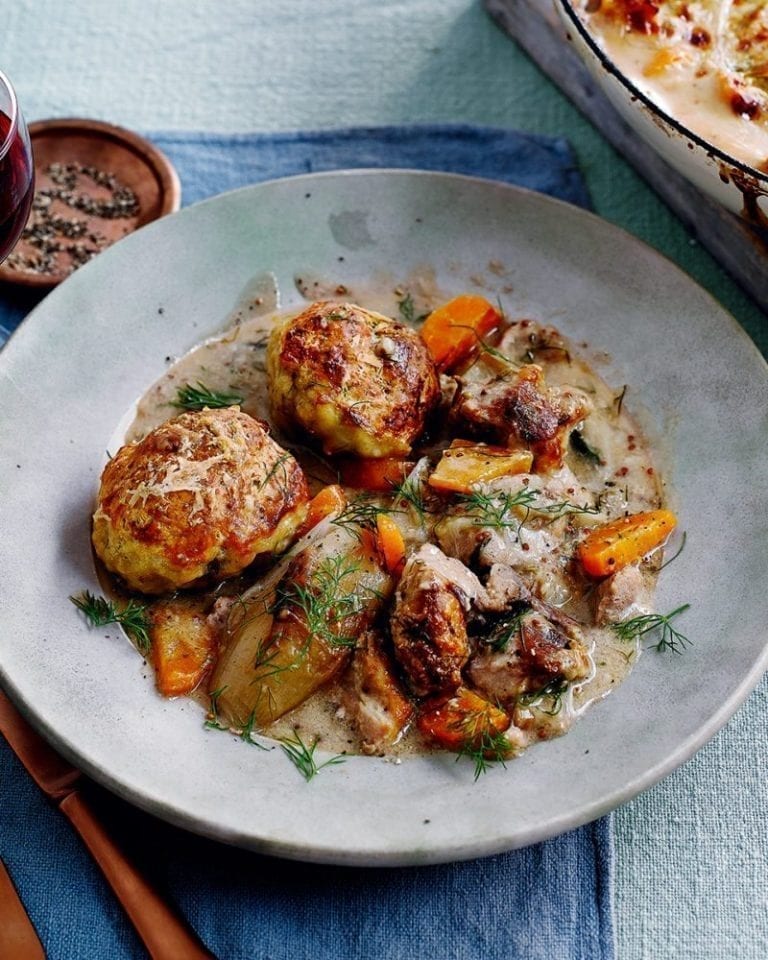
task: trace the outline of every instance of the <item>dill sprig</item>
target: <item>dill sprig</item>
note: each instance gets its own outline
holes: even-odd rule
[[[553,522],[567,515],[584,514],[597,515],[600,510],[599,502],[593,506],[586,504],[582,506],[568,501],[549,502],[541,499],[541,491],[528,488],[522,488],[514,494],[501,491],[482,492],[474,491],[470,494],[459,494],[456,499],[464,508],[467,516],[473,519],[475,525],[500,529],[516,529],[518,536],[532,513],[540,514]],[[520,518],[515,512],[516,508],[521,508],[524,514]]]
[[[398,303],[398,308],[401,316],[409,325],[418,324],[424,321],[429,314],[429,311],[419,315],[416,314],[415,302],[410,292],[406,292],[404,296]]]
[[[467,516],[471,518],[475,525],[500,529],[513,528],[519,530],[527,518],[538,496],[538,491],[522,488],[514,494],[498,491],[489,493],[474,491],[470,494],[459,494],[456,500],[464,507]],[[518,506],[525,511],[522,521],[513,513]]]
[[[425,524],[426,515],[430,512],[427,505],[422,484],[419,479],[412,476],[407,477],[399,484],[393,485],[392,492],[394,505],[407,504],[418,516],[421,526]]]
[[[278,586],[273,613],[290,608],[306,628],[309,643],[314,639],[321,639],[331,647],[355,647],[358,637],[337,632],[339,626],[345,619],[359,613],[364,599],[356,592],[347,592],[343,581],[359,570],[360,565],[342,554],[323,559],[311,574],[306,584],[292,582]]]
[[[304,743],[297,729],[294,728],[293,737],[287,737],[280,740],[282,749],[308,783],[319,771],[325,767],[339,764],[345,762],[345,757],[341,755],[334,756],[319,764],[315,757],[315,750],[319,741],[315,740],[310,746]]]
[[[178,388],[176,400],[172,402],[172,406],[189,411],[199,411],[207,407],[213,409],[224,408],[243,403],[244,397],[235,393],[227,393],[211,390],[198,380],[196,386],[186,384]]]
[[[541,712],[551,716],[555,716],[560,713],[563,705],[563,697],[569,686],[568,682],[561,678],[550,681],[539,689],[521,694],[516,698],[517,704],[527,707],[536,706]],[[549,709],[543,709],[539,704],[547,697],[553,698]]]
[[[651,614],[638,616],[612,625],[612,629],[622,641],[631,641],[657,630],[661,631],[658,642],[650,645],[659,652],[668,651],[678,654],[682,653],[686,647],[693,643],[672,625],[671,620],[691,607],[689,603],[685,603],[668,614]]]
[[[398,309],[403,319],[407,322],[413,324],[415,317],[415,305],[411,294],[408,291],[403,298],[398,303]]]
[[[209,708],[204,725],[206,728],[226,731],[230,728],[221,722],[218,710],[218,701],[220,697],[226,689],[227,684],[209,693]]]
[[[530,605],[524,603],[521,609],[499,621],[494,627],[486,642],[488,646],[493,652],[500,653],[506,652],[510,642],[520,631],[523,619],[530,610]]]
[[[500,763],[504,769],[512,751],[512,745],[503,732],[491,728],[486,724],[484,729],[468,734],[457,753],[457,763],[463,756],[468,758],[474,762],[474,778],[475,782],[490,769],[493,764]]]
[[[487,772],[492,764],[499,763],[506,768],[506,761],[512,754],[514,748],[504,733],[495,726],[490,703],[486,708],[470,711],[458,718],[452,726],[461,733],[462,741],[457,753],[457,763],[463,756],[471,759],[474,764],[474,780],[477,781],[481,775]]]
[[[253,735],[255,722],[255,715],[256,711],[254,707],[239,734],[239,738],[245,742],[262,750],[267,750],[268,748],[256,740],[253,739]]]
[[[531,509],[540,514],[545,514],[550,520],[554,521],[568,515],[584,514],[595,515],[600,512],[600,502],[593,506],[586,504],[582,506],[569,501],[560,501],[541,505],[536,503]]]
[[[87,590],[77,596],[69,596],[70,601],[84,614],[90,626],[103,626],[113,623],[119,624],[144,656],[150,652],[151,642],[149,631],[151,626],[146,606],[134,600],[130,600],[122,609],[117,609],[114,603],[101,596],[96,596]]]
[[[374,528],[376,524],[376,518],[381,513],[389,513],[394,512],[392,509],[377,502],[377,499],[368,494],[361,494],[350,501],[341,513],[332,520],[332,524],[352,532],[358,537],[361,530]]]
[[[666,567],[679,557],[686,545],[687,536],[687,532],[683,530],[680,544],[676,552],[668,559],[662,563],[658,570],[659,573]]]

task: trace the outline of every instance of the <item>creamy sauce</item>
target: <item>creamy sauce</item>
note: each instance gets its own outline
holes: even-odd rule
[[[631,11],[640,5],[629,0],[579,0],[577,8],[593,36],[626,77],[643,93],[670,116],[734,158],[765,173],[768,169],[768,20],[765,4],[754,0],[701,0],[697,2],[657,2],[645,4],[646,11],[658,6],[658,11],[641,24]]]
[[[534,358],[544,369],[548,385],[574,387],[588,396],[593,408],[581,433],[588,447],[600,450],[600,465],[570,448],[563,468],[553,475],[531,478],[544,498],[598,506],[593,510],[557,519],[531,512],[517,532],[491,530],[486,550],[498,561],[516,566],[539,598],[585,625],[584,633],[592,663],[591,674],[586,680],[570,685],[553,712],[552,702],[532,703],[526,712],[542,725],[521,738],[527,742],[565,732],[577,715],[618,686],[640,655],[639,644],[621,642],[610,628],[594,625],[593,597],[576,591],[566,568],[567,555],[582,529],[618,516],[660,506],[660,485],[650,450],[638,427],[621,404],[620,391],[608,387],[566,340],[566,348]],[[134,443],[178,411],[174,403],[179,386],[201,382],[211,390],[243,395],[242,410],[255,417],[269,421],[268,385],[265,370],[266,343],[272,326],[285,314],[274,311],[278,301],[263,284],[252,289],[231,316],[232,326],[219,336],[208,340],[171,365],[166,374],[142,396],[126,440]],[[297,729],[321,740],[323,748],[337,752],[358,752],[358,739],[344,711],[344,679],[337,679],[297,708],[273,723],[265,733],[276,738],[289,736]],[[413,289],[378,283],[367,290],[345,290],[345,298],[394,317],[406,290],[413,295],[416,316],[444,300],[428,272],[413,279]],[[323,458],[276,435],[276,439],[290,449],[304,466],[314,490],[336,479]],[[650,600],[661,550],[642,561],[643,591],[634,601],[629,615],[651,611]],[[526,321],[507,332],[499,347],[519,356],[540,328]],[[393,757],[429,750],[413,728],[386,752]],[[295,281],[308,297],[339,296],[337,287],[330,291],[308,276]],[[414,520],[405,534],[409,549],[418,550],[429,532]],[[479,580],[463,567],[462,592],[468,601],[476,599]],[[519,476],[492,483],[488,489],[513,491],[523,481]],[[234,595],[251,585],[243,578],[225,584],[219,593]],[[443,566],[446,577],[454,578],[456,559]],[[192,605],[210,603],[211,593],[190,601]],[[425,473],[426,459],[416,469]],[[432,545],[420,549],[439,553]]]

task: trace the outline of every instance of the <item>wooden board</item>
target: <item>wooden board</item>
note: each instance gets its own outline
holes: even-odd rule
[[[506,33],[512,36],[545,73],[552,79],[605,137],[650,184],[701,243],[754,299],[764,311],[768,310],[768,240],[763,233],[731,213],[702,193],[661,159],[658,155],[621,117],[592,78],[576,51],[567,40],[565,31],[551,0],[484,0],[485,8]]]

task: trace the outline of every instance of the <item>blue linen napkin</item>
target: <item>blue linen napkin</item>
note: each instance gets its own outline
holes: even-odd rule
[[[612,833],[609,817],[530,848],[471,862],[406,869],[353,869],[286,862],[233,849],[173,828],[133,808],[92,784],[88,792],[108,829],[171,902],[175,903],[219,960],[334,960],[351,957],[367,960],[607,960],[614,958]],[[455,125],[431,125],[274,134],[226,135],[159,133],[150,137],[172,160],[180,175],[185,203],[261,180],[313,171],[358,167],[397,167],[445,170],[507,181],[589,207],[589,199],[567,142],[498,129]],[[145,954],[123,913],[69,825],[45,800],[0,738],[0,852],[52,960],[132,960]],[[40,295],[10,288],[0,290],[0,342],[11,332]]]

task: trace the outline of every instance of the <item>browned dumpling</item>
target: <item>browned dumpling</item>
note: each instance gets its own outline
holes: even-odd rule
[[[424,429],[426,418],[439,399],[439,380],[426,346],[414,330],[382,315],[351,304],[330,302],[315,302],[302,313],[285,321],[272,332],[268,350],[271,408],[276,424],[292,434],[302,429],[320,442],[325,453],[349,452],[364,457],[406,456]]]
[[[96,552],[108,569],[120,576],[130,588],[152,595],[190,586],[213,574],[220,580],[237,575],[259,555],[278,553],[289,543],[305,516],[309,493],[304,475],[298,463],[270,437],[264,424],[241,412],[237,407],[185,413],[159,426],[138,443],[124,446],[104,468],[93,525],[93,541]]]

